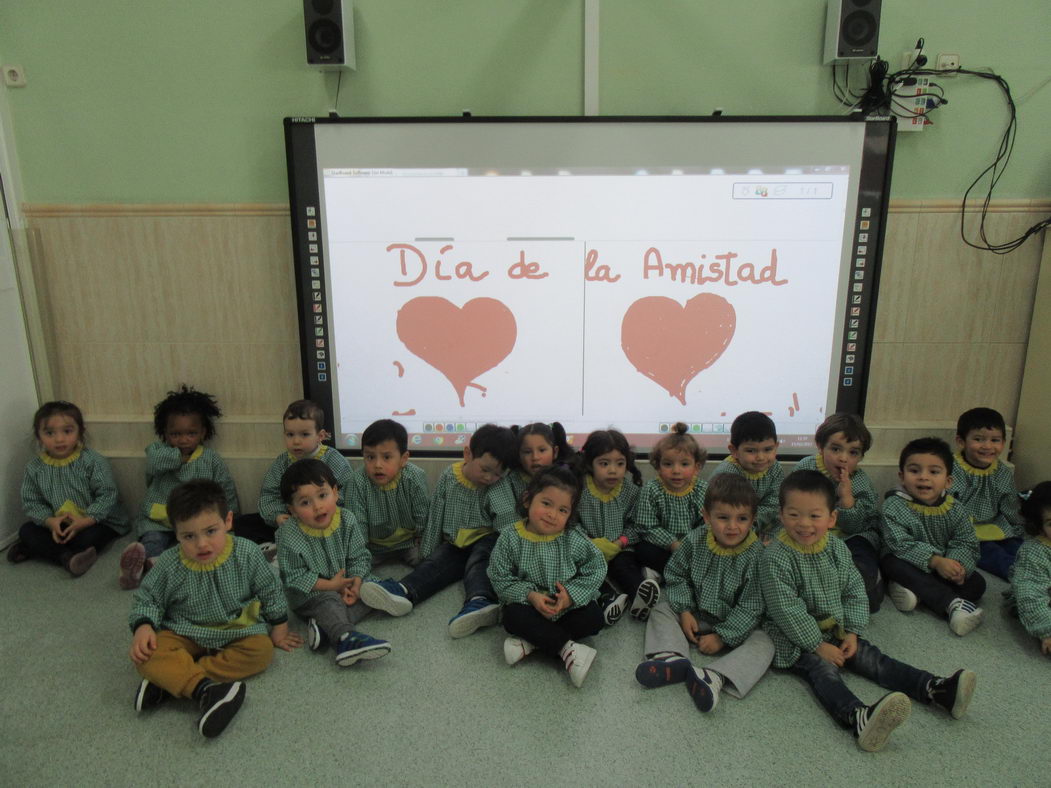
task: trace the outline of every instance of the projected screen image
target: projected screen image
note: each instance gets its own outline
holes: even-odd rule
[[[311,172],[291,174],[301,300],[307,394],[326,405],[338,448],[354,451],[368,423],[390,417],[407,426],[413,451],[460,451],[477,425],[560,421],[578,446],[592,430],[615,426],[644,451],[680,420],[713,454],[725,450],[733,417],[749,409],[771,414],[786,454],[808,452],[816,426],[834,410],[860,411],[874,282],[878,270],[877,229],[885,208],[863,189],[865,124],[832,124],[847,141],[817,151],[799,124],[697,124],[476,123],[316,124]],[[771,141],[793,139],[797,149],[772,154]]]

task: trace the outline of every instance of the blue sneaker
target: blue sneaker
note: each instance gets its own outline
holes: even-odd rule
[[[368,607],[382,611],[392,616],[403,616],[412,611],[413,605],[404,588],[399,582],[389,578],[378,581],[367,581],[362,583],[359,592],[359,597]]]
[[[498,622],[500,605],[484,597],[474,597],[466,602],[458,614],[450,619],[448,627],[451,637],[460,638],[471,634],[481,627],[494,625]]]
[[[642,685],[648,688],[655,688],[682,682],[686,679],[687,673],[692,667],[690,660],[684,657],[673,657],[665,659],[653,659],[644,661],[638,664],[635,672],[636,680]]]
[[[337,664],[344,668],[355,664],[359,661],[377,659],[387,655],[391,650],[391,644],[386,641],[377,639],[360,632],[354,631],[341,638],[337,646],[335,659]]]

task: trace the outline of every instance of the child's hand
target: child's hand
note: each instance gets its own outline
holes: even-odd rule
[[[1041,651],[1043,655],[1051,656],[1051,637],[1047,637],[1042,639],[1041,644]]]
[[[280,514],[276,516],[275,521],[276,525],[279,526],[289,519],[290,519],[291,515],[287,514]]]
[[[356,576],[351,578],[351,584],[343,588],[341,592],[343,600],[348,607],[354,604],[359,600],[359,592],[362,581],[361,577]]]
[[[270,637],[274,646],[281,649],[289,652],[299,647],[303,644],[303,640],[301,636],[294,632],[290,631],[287,622],[274,626],[271,630]]]
[[[818,656],[837,667],[842,667],[845,660],[842,650],[839,647],[827,642],[822,642],[814,651]]]
[[[672,542],[669,546],[669,551],[673,552],[677,550],[682,543],[678,540]]]
[[[700,635],[698,622],[691,612],[687,611],[683,611],[679,616],[680,627],[688,641],[699,647],[699,641]]]
[[[937,574],[943,578],[949,581],[959,585],[963,583],[966,577],[965,571],[960,563],[954,560],[941,556],[936,555],[931,558],[930,564]]]
[[[315,590],[333,591],[342,594],[343,590],[353,584],[354,578],[347,578],[345,575],[345,570],[341,569],[328,580],[318,580],[315,586]]]
[[[67,530],[71,536],[80,531],[96,524],[97,522],[95,518],[87,516],[68,515],[67,520],[69,525]]]
[[[72,533],[68,531],[68,526],[67,515],[60,516],[54,516],[46,519],[44,523],[50,530],[53,541],[59,544],[64,544],[72,537]]]
[[[713,655],[719,653],[725,647],[725,643],[718,634],[713,632],[699,636],[697,643],[697,647],[700,652],[707,655]]]
[[[840,650],[843,655],[845,661],[851,659],[856,655],[858,646],[857,633],[848,633],[842,640],[840,644]]]
[[[555,599],[538,591],[530,591],[527,596],[527,600],[544,618],[551,619],[555,614]]]
[[[133,664],[140,665],[147,661],[157,648],[156,633],[151,624],[142,624],[136,630],[133,636],[133,641],[129,651],[129,655]]]
[[[852,509],[855,503],[855,499],[853,495],[851,478],[844,468],[838,470],[839,477],[837,487],[837,494],[839,506],[845,509]]]
[[[558,614],[572,606],[573,601],[564,587],[561,583],[556,581],[556,592],[554,596],[555,604],[554,614]]]

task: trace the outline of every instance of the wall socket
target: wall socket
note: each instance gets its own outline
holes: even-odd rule
[[[0,67],[3,73],[4,84],[9,87],[26,87],[26,82],[25,71],[22,66],[13,64],[5,64]]]
[[[941,70],[958,70],[960,67],[960,55],[951,53],[941,53],[937,55],[936,65],[936,69]],[[943,76],[955,76],[951,74],[944,74]]]

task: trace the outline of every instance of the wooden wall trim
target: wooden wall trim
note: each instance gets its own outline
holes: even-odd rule
[[[105,217],[224,216],[289,216],[289,207],[282,203],[216,203],[100,204],[23,204],[23,212],[27,219],[88,217]],[[960,200],[891,200],[889,207],[890,213],[954,213],[960,210]],[[1020,212],[1046,213],[1051,212],[1051,199],[1006,199],[990,202],[989,211],[996,213]],[[976,200],[968,202],[969,209],[978,210],[983,202]]]

